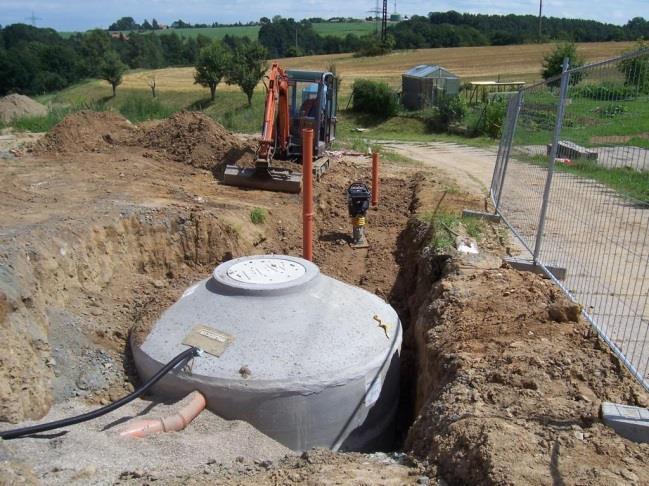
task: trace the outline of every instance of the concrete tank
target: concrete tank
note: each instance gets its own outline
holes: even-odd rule
[[[195,359],[190,368],[170,373],[154,388],[154,393],[167,398],[180,398],[195,389],[206,395],[209,409],[227,419],[245,420],[264,433],[294,450],[301,451],[318,446],[334,449],[362,451],[390,446],[399,394],[399,357],[402,338],[401,324],[394,309],[375,295],[321,274],[317,266],[303,259],[286,256],[252,256],[233,260],[219,265],[211,277],[187,289],[181,298],[166,311],[139,345],[133,341],[134,360],[140,377],[145,380],[188,346],[182,342],[197,345],[211,353]]]

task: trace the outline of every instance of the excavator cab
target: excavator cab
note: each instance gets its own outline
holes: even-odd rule
[[[290,141],[288,147],[288,157],[294,159],[300,159],[302,152],[302,140],[301,133],[304,128],[312,128],[314,132],[314,142],[313,153],[315,158],[322,158],[335,139],[337,102],[336,83],[335,76],[331,73],[287,70],[290,120]]]
[[[277,64],[273,64],[266,86],[266,105],[261,139],[254,168],[226,167],[223,183],[229,185],[284,192],[299,193],[301,189],[301,174],[285,169],[272,168],[272,161],[276,159],[291,160],[301,162],[302,152],[302,129],[313,128],[314,177],[318,178],[329,168],[329,160],[324,157],[334,140],[336,131],[337,95],[337,83],[334,73],[292,70],[284,71]]]

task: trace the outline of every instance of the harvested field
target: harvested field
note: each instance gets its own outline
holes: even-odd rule
[[[648,398],[552,285],[540,278],[501,267],[502,242],[498,229],[486,223],[480,242],[482,256],[470,258],[432,251],[433,228],[420,217],[436,209],[455,213],[464,207],[483,208],[483,199],[447,189],[457,184],[441,173],[411,166],[383,164],[381,206],[368,214],[370,249],[351,250],[345,191],[350,182],[370,180],[369,159],[337,157],[315,188],[315,261],[325,273],[364,288],[390,301],[400,314],[404,327],[402,404],[398,429],[404,441],[394,445],[407,454],[341,454],[315,450],[298,457],[244,423],[226,421],[206,411],[184,431],[124,445],[118,434],[126,417],[165,415],[168,405],[138,399],[129,408],[65,431],[0,444],[0,474],[11,482],[40,480],[49,484],[296,484],[413,484],[444,479],[451,484],[550,484],[554,482],[598,484],[647,482],[647,447],[620,439],[598,421],[597,409],[602,399],[646,405]],[[203,167],[191,162],[196,154],[209,154],[232,136],[192,114],[182,114],[158,124],[127,128],[110,115],[96,125],[87,150],[43,150],[17,158],[1,158],[0,316],[7,353],[0,354],[0,421],[15,422],[67,416],[122,397],[137,384],[127,344],[134,326],[150,324],[192,283],[208,275],[218,263],[241,255],[267,253],[301,254],[301,203],[298,195],[236,189],[218,184],[209,158]],[[207,138],[206,152],[194,152],[194,141],[185,137]],[[259,209],[266,215],[264,223],[254,224],[250,212]],[[119,143],[103,145],[106,132]],[[555,322],[560,314],[574,321]],[[92,458],[99,443],[102,457]]]
[[[544,56],[554,48],[554,44],[529,45],[419,49],[410,51],[400,51],[384,56],[361,58],[355,58],[349,53],[290,58],[277,60],[286,68],[317,70],[324,70],[334,62],[338,72],[345,79],[342,88],[344,92],[350,91],[354,80],[360,78],[368,78],[382,80],[396,86],[400,86],[402,73],[418,64],[439,64],[461,77],[463,81],[486,80],[496,80],[499,76],[503,80],[520,80],[529,82],[540,79],[541,68]],[[161,91],[193,91],[197,89],[193,84],[193,68],[168,68],[154,71],[143,71],[127,74],[124,78],[123,88],[148,90],[148,81],[154,73]],[[585,60],[589,62],[610,58],[633,47],[634,43],[624,42],[613,42],[609,43],[590,43],[578,44],[578,50]],[[224,83],[217,90],[237,90],[237,86],[229,86]]]

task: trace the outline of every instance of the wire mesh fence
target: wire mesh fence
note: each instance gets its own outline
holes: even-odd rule
[[[491,193],[497,211],[518,237],[533,262],[545,270],[571,298],[582,305],[587,318],[645,387],[649,388],[649,52],[644,50],[603,62],[569,70],[566,62],[562,76],[523,89],[510,101],[491,187]],[[561,280],[560,269],[566,269],[566,277]]]

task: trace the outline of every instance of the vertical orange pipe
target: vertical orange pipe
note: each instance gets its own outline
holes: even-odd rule
[[[379,175],[379,152],[372,152],[372,179],[371,202],[373,208],[378,206],[380,186]]]
[[[313,168],[313,129],[303,129],[302,136],[302,152],[303,174],[303,258],[310,261],[313,260]]]

